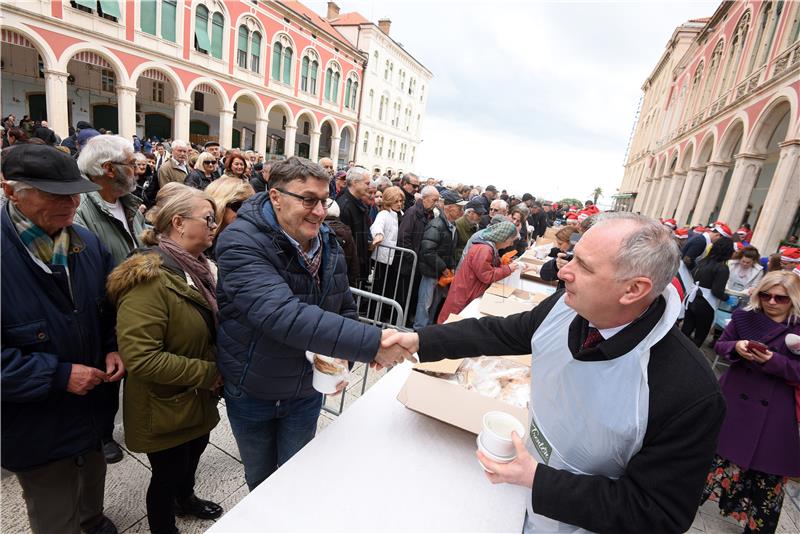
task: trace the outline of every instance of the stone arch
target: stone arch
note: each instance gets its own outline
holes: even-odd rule
[[[355,139],[356,131],[355,126],[351,123],[347,122],[342,125],[340,132],[346,129],[348,129],[350,133],[352,139]]]
[[[202,77],[198,77],[190,82],[186,90],[186,94],[189,98],[199,85],[207,85],[214,89],[215,92],[221,105],[221,109],[232,111],[232,102],[227,97],[227,95],[220,83],[210,78]]]
[[[148,61],[136,67],[131,74],[130,79],[131,85],[135,86],[143,73],[148,70],[155,70],[165,75],[170,81],[175,89],[177,98],[182,99],[188,98],[191,93],[186,94],[183,84],[178,76],[172,70],[160,63],[152,61]]]
[[[120,85],[130,86],[130,80],[127,72],[123,64],[119,58],[108,49],[100,45],[85,42],[72,45],[65,49],[57,63],[59,71],[67,72],[69,63],[74,57],[83,52],[89,52],[97,54],[107,61],[113,70],[116,78]]]
[[[672,151],[667,159],[670,163],[664,169],[668,171],[673,171],[677,169],[677,164],[681,156],[680,148],[676,146]]]
[[[257,120],[262,120],[268,118],[264,108],[263,103],[259,97],[252,90],[246,89],[239,89],[230,99],[230,103],[231,109],[240,97],[246,97],[250,99],[255,107],[257,112]]]
[[[676,167],[676,171],[677,170],[684,173],[688,171],[694,154],[695,142],[694,140],[691,140],[686,146],[682,154]]]
[[[737,147],[741,147],[745,145],[745,135],[747,131],[747,126],[745,121],[742,117],[738,115],[727,127],[720,137],[720,141],[716,151],[713,155],[713,160],[719,162],[729,162],[733,160],[733,156],[738,152]]]
[[[290,108],[289,105],[282,101],[278,100],[273,100],[267,107],[265,110],[265,116],[268,117],[270,112],[274,109],[278,108],[285,114],[287,119],[287,123],[296,124],[295,117]]]
[[[788,113],[790,122],[788,127],[787,132],[793,131],[792,126],[792,120],[796,114],[796,110],[791,100],[782,95],[776,98],[765,107],[760,115],[755,121],[755,125],[746,145],[748,153],[761,154],[765,154],[768,149],[767,145],[775,130],[775,129]]]
[[[340,136],[340,130],[335,121],[332,117],[326,115],[319,123],[320,130],[324,124],[327,123],[330,125],[332,132],[332,137],[336,137]]]
[[[705,166],[710,160],[715,148],[715,136],[713,132],[708,132],[703,138],[699,149],[696,153],[691,164],[692,167]]]
[[[5,26],[0,26],[0,31],[2,31],[2,42],[7,44],[11,41],[6,41],[6,39],[13,39],[12,34],[15,34],[27,40],[42,58],[46,70],[57,68],[59,63],[52,50],[41,36],[24,28],[11,27]],[[66,65],[61,70],[66,71]]]
[[[295,120],[295,125],[300,129],[300,120],[304,115],[310,117],[312,131],[317,132],[319,129],[320,124],[316,116],[312,111],[307,108],[303,108],[297,112]]]

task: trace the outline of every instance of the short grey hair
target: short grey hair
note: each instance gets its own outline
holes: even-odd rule
[[[422,197],[428,197],[434,195],[434,194],[439,195],[439,193],[438,189],[434,186],[430,185],[427,185],[422,188],[420,193]]]
[[[368,170],[362,167],[356,166],[348,170],[346,177],[346,185],[349,186],[356,182],[364,180],[369,180],[371,176]]]
[[[143,154],[140,152],[134,152],[134,157],[137,163],[149,161],[147,157]]]
[[[181,140],[174,140],[171,142],[171,146],[172,150],[176,149],[177,148],[183,148],[190,149],[191,147],[189,143],[185,141]]]
[[[78,167],[83,174],[90,178],[102,176],[105,172],[103,168],[103,164],[110,161],[119,163],[124,162],[134,153],[133,143],[129,140],[117,135],[99,135],[92,138],[82,146],[77,161]]]
[[[14,191],[16,193],[32,189],[35,189],[35,187],[26,183],[14,180],[4,180],[4,183],[11,187]]]
[[[663,292],[667,285],[671,283],[679,268],[680,253],[670,230],[656,220],[645,216],[628,212],[610,212],[599,214],[593,217],[592,230],[604,224],[624,221],[632,223],[636,228],[623,239],[615,259],[617,280],[625,280],[640,276],[650,279],[653,285],[650,295],[655,297]]]
[[[508,207],[508,203],[505,201],[501,199],[495,199],[490,203],[490,207],[493,207],[497,209],[506,211],[507,213]]]
[[[375,180],[376,185],[378,189],[385,188],[392,186],[392,181],[387,177],[385,176],[381,176]]]

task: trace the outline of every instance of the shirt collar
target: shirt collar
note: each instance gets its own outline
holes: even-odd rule
[[[618,326],[609,328],[601,329],[597,328],[598,331],[602,336],[605,341],[609,339],[621,331],[631,323],[631,322]],[[596,328],[597,327],[590,322],[588,326]]]
[[[305,253],[308,256],[314,256],[317,252],[321,246],[321,242],[318,235],[311,241],[311,245],[309,251]],[[281,227],[281,230],[290,242],[294,246],[299,249],[302,250],[300,243],[293,238]]]

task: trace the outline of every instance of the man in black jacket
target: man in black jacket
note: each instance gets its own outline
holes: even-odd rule
[[[431,186],[425,186],[421,192],[422,198],[416,201],[404,214],[399,224],[397,247],[412,250],[417,256],[417,268],[412,272],[414,262],[406,252],[402,257],[402,262],[400,266],[400,275],[398,297],[400,304],[404,306],[407,298],[409,302],[406,312],[407,316],[406,326],[414,324],[412,318],[416,307],[420,276],[418,264],[420,247],[425,228],[434,215],[433,209],[440,199],[440,194],[436,188]]]
[[[497,463],[478,453],[492,483],[510,483],[531,488],[526,531],[552,531],[567,524],[598,533],[686,532],[695,517],[726,409],[719,386],[703,354],[673,325],[680,303],[670,282],[679,264],[679,253],[667,229],[654,220],[629,213],[603,214],[576,246],[574,259],[558,272],[567,285],[531,311],[503,318],[487,317],[425,328],[415,334],[398,333],[382,341],[385,347],[397,342],[410,352],[417,352],[422,362],[451,357],[532,353],[531,413],[524,443],[514,434],[517,459],[505,464]],[[584,415],[554,422],[553,415],[540,412],[542,406],[553,402],[575,407]],[[618,421],[633,414],[641,419],[630,428],[618,428],[612,435],[599,429],[598,423]],[[637,380],[620,381],[619,377],[631,360],[640,367]],[[601,400],[611,401],[604,409]],[[596,451],[610,451],[598,456]]]
[[[369,208],[365,202],[368,197],[368,191],[370,180],[368,171],[362,167],[354,167],[347,172],[347,188],[335,199],[340,209],[340,221],[350,228],[355,241],[359,268],[356,278],[360,283],[366,281],[369,275],[370,265],[370,253],[369,248],[371,241],[369,215]]]
[[[420,190],[420,181],[418,176],[413,173],[405,173],[401,179],[401,188],[404,193],[404,204],[403,211],[406,212],[415,204],[416,200],[415,194]]]
[[[437,316],[437,308],[446,295],[446,288],[447,282],[440,288],[439,279],[451,277],[455,269],[455,248],[458,240],[456,231],[455,222],[463,213],[464,206],[468,203],[455,192],[450,190],[446,190],[440,194],[444,204],[439,216],[430,221],[425,230],[420,246],[419,261],[418,265],[421,275],[414,324],[415,330],[431,324]]]
[[[540,202],[535,201],[531,203],[531,211],[528,217],[528,223],[531,229],[531,241],[534,241],[545,234],[547,226],[547,222],[545,213]]]

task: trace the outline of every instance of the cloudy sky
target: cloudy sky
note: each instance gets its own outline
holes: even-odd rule
[[[517,193],[530,192],[539,197],[559,199],[567,196],[587,199],[595,187],[601,187],[608,203],[621,182],[625,152],[632,129],[643,82],[659,59],[675,27],[689,19],[712,16],[719,2],[569,2],[429,0],[338,0],[342,12],[357,11],[373,21],[385,17],[392,19],[391,36],[434,73],[415,166],[422,174],[450,181],[496,186]],[[326,1],[314,0],[305,2],[320,14],[326,13]]]

